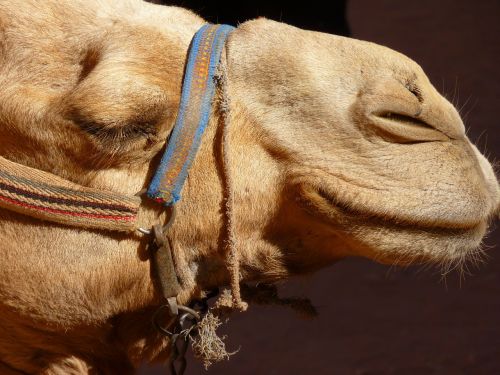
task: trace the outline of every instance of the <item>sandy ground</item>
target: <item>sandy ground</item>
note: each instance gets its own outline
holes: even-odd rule
[[[276,308],[252,307],[248,313],[235,316],[226,328],[230,333],[229,348],[242,348],[231,361],[213,367],[210,374],[231,374],[354,374],[358,375],[393,374],[409,375],[414,374],[500,374],[500,255],[499,251],[500,230],[491,233],[487,242],[491,247],[487,263],[460,282],[456,274],[443,281],[438,270],[422,271],[417,268],[393,269],[360,259],[351,259],[324,270],[307,279],[295,280],[282,286],[282,293],[309,296],[320,310],[320,317],[310,321],[299,320],[291,312]],[[465,115],[470,137],[478,143],[481,150],[488,150],[490,158],[499,160],[500,152],[500,133],[498,125],[500,86],[499,60],[500,56],[500,3],[496,0],[420,0],[416,2],[389,0],[349,0],[349,19],[354,37],[383,44],[405,53],[421,64],[439,90],[455,100]],[[190,359],[187,375],[204,374],[200,364]],[[165,374],[167,369],[145,368],[139,373],[143,375]]]

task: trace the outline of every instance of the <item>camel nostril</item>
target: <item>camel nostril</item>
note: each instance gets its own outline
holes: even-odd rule
[[[419,103],[423,103],[423,98],[422,93],[420,89],[415,83],[411,82],[407,82],[405,85],[405,88],[412,94],[416,97],[419,102]]]
[[[374,114],[378,117],[387,120],[397,122],[406,125],[417,126],[431,129],[435,129],[431,125],[417,118],[408,115],[390,112],[381,112],[383,113]]]
[[[440,141],[448,141],[449,137],[435,127],[433,123],[427,122],[426,116],[422,119],[417,115],[412,114],[404,109],[392,111],[385,109],[374,112],[372,112],[369,119],[373,130],[380,136],[387,141],[399,143],[406,143]]]

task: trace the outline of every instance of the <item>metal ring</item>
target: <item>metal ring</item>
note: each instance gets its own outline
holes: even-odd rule
[[[152,318],[152,322],[156,329],[161,333],[171,338],[174,334],[174,333],[165,328],[158,322],[158,318],[161,311],[168,307],[167,305],[162,305],[157,309]],[[169,326],[175,321],[176,317],[172,317],[166,326],[168,327]]]
[[[175,219],[176,215],[176,210],[175,205],[171,205],[173,206],[170,206],[171,212],[169,218],[167,222],[163,227],[163,231],[167,231],[172,225]],[[152,230],[149,230],[142,227],[140,227],[136,230],[140,233],[146,235],[150,235],[152,234]]]
[[[200,321],[201,319],[201,317],[197,311],[189,307],[182,305],[178,305],[178,309],[187,313],[193,317],[196,321]]]
[[[162,333],[168,337],[172,337],[175,333],[170,331],[162,326],[158,320],[160,314],[164,309],[169,309],[169,305],[165,304],[159,307],[154,314],[152,318],[153,325]],[[183,323],[187,316],[191,316],[191,318],[197,322],[201,320],[199,313],[193,309],[183,305],[178,305],[178,310],[184,312],[181,317]],[[178,315],[172,317],[167,326],[174,322],[180,316]]]
[[[137,231],[141,233],[142,234],[147,235],[151,235],[151,230],[148,230],[144,228],[140,227],[141,228],[137,228]]]

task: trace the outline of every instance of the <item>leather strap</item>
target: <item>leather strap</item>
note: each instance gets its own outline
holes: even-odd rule
[[[171,315],[177,315],[178,313],[176,298],[181,290],[181,286],[178,280],[173,259],[171,245],[164,233],[164,228],[160,225],[155,225],[153,228],[153,242],[154,246],[151,249],[151,256],[160,284],[160,289],[163,296],[166,299],[171,311]]]

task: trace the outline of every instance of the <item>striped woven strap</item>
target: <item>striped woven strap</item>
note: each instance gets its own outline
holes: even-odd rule
[[[203,133],[209,120],[215,88],[214,77],[227,37],[234,28],[232,26],[205,24],[194,36],[190,49],[183,83],[180,106],[175,125],[166,149],[159,166],[147,192],[148,196],[166,205],[171,205],[180,199],[180,194],[190,168],[200,144]]]
[[[118,231],[134,231],[136,227],[136,218],[141,201],[139,197],[121,195],[117,193],[84,187],[70,182],[52,174],[12,162],[0,156],[0,207],[29,216],[75,227],[104,229]]]

